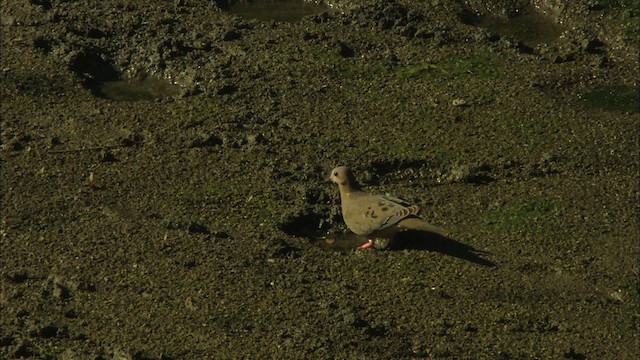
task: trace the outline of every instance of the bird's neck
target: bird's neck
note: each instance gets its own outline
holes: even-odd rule
[[[341,200],[344,202],[345,199],[350,198],[354,198],[352,197],[357,196],[362,192],[359,187],[357,187],[349,185],[344,185],[339,187]]]

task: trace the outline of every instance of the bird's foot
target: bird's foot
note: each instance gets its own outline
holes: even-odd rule
[[[367,242],[362,245],[357,247],[358,250],[361,250],[373,247],[374,245],[374,241],[371,239],[370,238]]]

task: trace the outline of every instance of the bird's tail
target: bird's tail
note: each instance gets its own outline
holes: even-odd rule
[[[425,220],[417,217],[407,217],[398,223],[399,227],[409,230],[414,230],[421,231],[438,234],[438,235],[445,236],[447,233],[447,231],[437,226],[433,225],[429,223]]]

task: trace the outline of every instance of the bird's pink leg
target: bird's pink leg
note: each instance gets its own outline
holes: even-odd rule
[[[367,242],[362,245],[356,248],[359,250],[361,250],[373,247],[374,245],[374,241],[370,239]]]

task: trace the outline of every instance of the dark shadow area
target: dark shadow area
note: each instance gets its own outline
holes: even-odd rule
[[[478,250],[471,246],[447,237],[432,233],[410,230],[397,234],[389,250],[403,250],[407,249],[414,250],[423,250],[432,251],[459,258],[480,265],[490,267],[497,266],[494,262],[483,257],[490,255],[488,252]]]
[[[216,0],[216,3],[219,8],[230,13],[241,17],[245,19],[253,19],[261,21],[292,22],[297,22],[306,16],[319,14],[331,9],[321,2],[308,1],[302,0]]]
[[[289,235],[300,237],[306,237],[312,239],[317,239],[321,236],[326,233],[329,228],[329,224],[325,221],[325,217],[311,212],[306,212],[295,216],[292,216],[287,219],[280,225],[280,229]]]
[[[401,250],[423,250],[436,252],[462,259],[480,265],[490,267],[497,266],[494,262],[485,258],[489,253],[441,235],[424,231],[408,230],[396,234],[392,241],[376,238],[374,248],[380,250],[396,251]],[[367,241],[366,237],[358,236],[349,231],[348,233],[334,232],[329,233],[330,224],[325,221],[325,217],[311,212],[306,212],[289,218],[280,225],[280,229],[289,235],[307,238],[325,250],[349,253]]]
[[[481,16],[478,12],[465,8],[458,15],[459,18],[461,22],[467,25],[478,26],[481,22]]]
[[[532,54],[536,45],[543,43],[552,43],[557,40],[566,28],[553,16],[531,5],[515,6],[504,13],[488,13],[474,9],[467,8],[462,10],[458,15],[459,20],[465,24],[486,29],[491,35],[491,41],[495,41],[499,37],[515,37],[518,49],[521,53]]]
[[[78,75],[84,78],[89,82],[95,81],[97,82],[114,81],[119,79],[119,74],[111,63],[107,56],[97,49],[84,49],[74,56],[69,63],[69,69]]]

